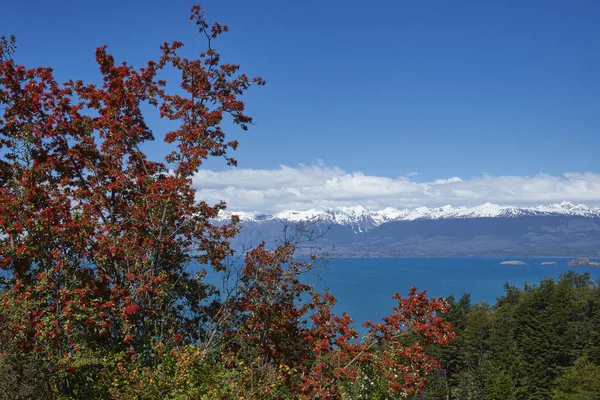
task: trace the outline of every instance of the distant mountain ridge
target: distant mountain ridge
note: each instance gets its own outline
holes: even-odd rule
[[[361,232],[363,228],[368,229],[391,221],[408,221],[432,219],[497,218],[513,218],[527,216],[563,216],[600,217],[600,208],[591,208],[584,205],[565,201],[558,204],[543,205],[532,207],[500,206],[489,202],[475,207],[454,207],[450,205],[435,208],[419,207],[412,210],[406,209],[402,210],[390,207],[376,211],[370,211],[362,206],[332,208],[323,206],[303,211],[287,210],[272,214],[266,214],[255,212],[222,211],[219,216],[220,219],[228,219],[233,215],[238,215],[241,221],[263,221],[276,220],[292,222],[311,222],[328,223],[342,225],[356,225]]]
[[[236,249],[252,247],[264,240],[269,246],[284,240],[284,228],[307,226],[312,231],[323,235],[315,244],[333,257],[422,257],[511,256],[600,257],[600,209],[567,202],[531,207],[500,206],[488,203],[473,208],[448,206],[433,208],[421,207],[411,210],[402,210],[387,208],[377,211],[370,211],[363,207],[343,207],[337,208],[319,207],[304,211],[285,211],[269,215],[259,213],[221,212],[218,219],[225,221],[238,214],[242,225],[239,235],[231,242]]]

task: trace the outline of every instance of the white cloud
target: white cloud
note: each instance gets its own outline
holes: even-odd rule
[[[469,179],[454,177],[436,179],[430,182],[415,182],[408,176],[394,178],[366,175],[360,172],[347,172],[335,167],[328,167],[322,163],[311,166],[300,166],[296,168],[285,166],[270,170],[258,169],[231,169],[224,171],[203,170],[195,176],[194,181],[198,198],[212,203],[223,200],[228,204],[228,208],[235,211],[258,211],[270,213],[288,209],[305,210],[321,205],[333,207],[362,205],[371,210],[381,209],[386,207],[413,208],[421,206],[434,207],[449,204],[456,206],[473,206],[488,202],[503,205],[527,206],[567,201],[594,206],[600,204],[600,174],[568,172],[560,176],[541,174],[533,176],[492,176],[486,175]]]

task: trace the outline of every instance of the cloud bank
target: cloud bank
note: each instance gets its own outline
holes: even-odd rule
[[[228,209],[234,211],[256,211],[272,213],[284,210],[304,210],[320,206],[336,207],[361,205],[372,211],[388,207],[400,208],[435,207],[447,205],[472,207],[487,202],[503,205],[529,206],[567,201],[594,206],[600,205],[600,174],[567,172],[560,176],[541,174],[533,176],[483,176],[466,179],[451,177],[425,182],[416,182],[417,173],[395,178],[367,175],[360,172],[347,172],[342,169],[320,165],[295,167],[281,166],[277,169],[233,169],[222,171],[203,170],[194,177],[194,184],[197,189],[197,198],[213,203],[223,200],[228,204]]]

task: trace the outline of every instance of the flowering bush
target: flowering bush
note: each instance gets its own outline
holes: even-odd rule
[[[233,253],[228,242],[237,232],[237,216],[222,226],[210,222],[226,205],[197,202],[191,180],[209,156],[223,157],[229,165],[237,165],[228,152],[239,144],[226,136],[221,123],[226,119],[246,130],[253,120],[244,113],[243,93],[252,85],[264,85],[264,80],[240,74],[238,65],[223,63],[211,43],[228,28],[217,23],[208,25],[199,6],[192,7],[191,19],[209,45],[195,60],[180,56],[181,42],[163,43],[160,56],[139,68],[116,62],[105,46],[95,50],[102,82],[99,86],[76,80],[57,83],[50,68],[25,68],[12,59],[16,42],[4,39],[0,43],[0,267],[5,273],[0,294],[1,386],[23,388],[21,396],[63,398],[267,398],[339,398],[350,389],[349,382],[379,375],[388,393],[409,394],[421,389],[425,375],[437,366],[424,352],[425,344],[445,344],[452,338],[451,327],[438,317],[447,308],[443,301],[412,290],[406,299],[396,295],[399,304],[382,324],[368,323],[369,335],[361,344],[347,314],[336,316],[330,311],[336,300],[329,294],[319,294],[301,281],[302,273],[312,269],[313,263],[294,261],[294,242],[286,242],[272,251],[261,245],[247,253],[235,288],[225,294],[206,282],[206,270],[194,275],[186,267],[195,262],[213,269],[214,273],[231,274],[227,261]],[[141,148],[156,136],[146,124],[142,109],[154,107],[177,128],[162,136],[170,152],[162,161],[150,160]],[[167,69],[179,72],[178,89],[161,77]]]

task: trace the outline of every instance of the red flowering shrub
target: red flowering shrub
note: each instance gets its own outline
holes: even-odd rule
[[[194,262],[211,266],[216,273],[229,273],[227,259],[232,253],[228,242],[237,232],[237,218],[222,226],[210,222],[226,205],[210,205],[196,199],[192,179],[208,156],[223,157],[229,165],[237,165],[227,152],[238,147],[220,127],[224,117],[245,130],[252,121],[239,97],[253,84],[264,85],[262,78],[250,78],[239,72],[239,65],[222,63],[211,42],[228,28],[217,23],[209,27],[199,6],[194,6],[190,17],[209,44],[196,60],[179,56],[182,42],[163,43],[160,56],[139,68],[116,62],[103,46],[95,51],[103,84],[97,86],[78,80],[57,83],[50,68],[25,68],[11,59],[15,42],[3,39],[0,43],[0,268],[6,275],[0,290],[0,385],[28,385],[29,397],[156,398],[179,396],[229,398],[243,393],[245,397],[340,398],[350,383],[372,370],[385,377],[390,393],[412,393],[421,387],[425,375],[437,365],[423,351],[425,344],[444,344],[453,337],[449,326],[438,319],[445,303],[412,291],[382,324],[371,324],[368,339],[359,343],[349,315],[333,316],[334,297],[317,293],[301,281],[302,273],[312,268],[312,264],[294,261],[294,243],[286,243],[271,251],[261,245],[246,254],[238,285],[227,297],[205,282],[205,272],[193,275],[187,267]],[[156,137],[146,124],[142,110],[150,105],[178,127],[162,136],[170,151],[162,161],[150,160],[141,148]],[[166,69],[179,71],[178,89],[160,77]]]

